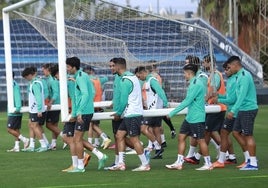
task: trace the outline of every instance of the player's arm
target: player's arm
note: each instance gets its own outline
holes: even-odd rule
[[[14,96],[14,103],[16,110],[14,111],[19,112],[20,112],[22,105],[21,98],[20,89],[18,84],[15,84],[13,90],[14,88],[14,94],[13,92]]]
[[[52,94],[51,99],[51,104],[53,104],[56,102],[54,101],[59,101],[60,93],[59,85],[59,81],[55,79],[53,79],[53,81],[51,83]]]
[[[221,78],[218,72],[214,73],[214,84],[213,85],[216,89],[217,90],[220,88],[221,84]]]
[[[237,98],[236,95],[235,90],[235,86],[234,88],[226,92],[228,93],[225,95],[221,95],[225,97],[220,97],[219,95],[218,102],[221,103],[228,105],[232,105],[235,104]]]
[[[189,86],[186,97],[177,107],[168,114],[169,117],[172,117],[188,106],[192,103],[202,88],[200,88],[200,85],[198,85],[194,84],[194,85]]]
[[[115,79],[113,85],[113,97],[112,101],[113,105],[112,108],[113,106],[113,111],[117,112],[118,110],[118,109],[120,102],[120,94],[121,96],[120,87],[120,83],[121,77],[117,75],[116,77],[115,75]]]
[[[75,81],[70,79],[69,79],[67,83],[68,91],[68,96],[70,97],[71,101],[71,109],[72,109],[71,113],[71,117],[76,117],[76,115],[75,111],[76,113],[75,104],[76,106],[75,101]]]
[[[121,115],[125,109],[128,103],[128,99],[130,92],[131,90],[132,92],[133,86],[132,82],[128,79],[122,79],[121,83],[120,84],[121,91],[120,96],[120,105],[118,107],[118,111],[115,113],[119,116],[121,116]]]
[[[101,83],[101,87],[103,87],[103,86],[107,81],[108,83],[108,77],[106,76],[101,76],[103,77],[99,77],[100,83]]]
[[[162,100],[163,101],[163,105],[164,107],[168,107],[168,101],[165,93],[158,81],[155,79],[151,79],[150,84],[151,88],[155,91]]]
[[[247,92],[249,85],[249,77],[245,77],[247,76],[243,77],[243,79],[240,79],[239,87],[239,91],[236,93],[239,93],[239,96],[237,96],[237,99],[234,105],[231,110],[232,113],[235,114],[239,111],[240,107],[242,104],[245,98],[246,98]]]
[[[84,110],[85,108],[86,110],[87,103],[88,103],[91,96],[90,95],[89,91],[87,87],[88,87],[87,81],[88,77],[82,76],[80,77],[78,77],[80,78],[76,80],[77,84],[79,87],[81,93],[81,97],[80,102],[78,107],[76,104],[77,109],[77,113],[75,114],[80,115],[81,115]],[[92,90],[92,88],[89,89]]]
[[[36,99],[37,104],[37,108],[38,112],[42,112],[43,104],[44,100],[43,102],[42,90],[42,87],[39,83],[35,82],[34,82],[32,86],[32,90],[34,95]]]

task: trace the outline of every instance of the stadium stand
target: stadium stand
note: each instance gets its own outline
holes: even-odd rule
[[[120,34],[116,32],[117,28],[132,25],[127,23],[132,21],[123,21],[115,20],[114,28],[109,25],[109,29],[101,27],[97,25],[94,26],[95,31],[112,37],[124,40],[130,52],[143,61],[158,60],[158,57],[142,57],[146,49],[146,53],[154,52],[154,53],[161,49],[162,50],[166,50],[172,54],[177,49],[169,49],[169,43],[163,39],[164,33],[157,33],[157,27],[149,33],[144,34],[140,26],[135,28],[136,33],[128,33]],[[188,19],[184,21],[193,24],[197,24],[210,30],[214,38],[213,45],[215,56],[217,60],[217,66],[221,69],[221,64],[229,57],[232,55],[238,55],[241,57],[246,57],[247,62],[252,66],[245,66],[254,76],[256,87],[261,89],[263,85],[263,80],[259,78],[254,67],[258,65],[259,66],[258,62],[248,56],[241,50],[204,21],[200,19]],[[22,24],[30,29],[29,37],[31,38],[27,44],[27,49],[24,42],[24,48],[11,52],[14,54],[13,59],[13,69],[15,70],[23,69],[18,62],[22,62],[25,64],[35,63],[37,57],[40,49],[37,49],[35,43],[42,44],[42,49],[46,52],[47,57],[38,62],[40,65],[46,62],[47,58],[57,61],[57,50],[44,39],[30,24],[23,20],[21,20]],[[163,78],[165,87],[168,97],[172,101],[180,101],[185,94],[180,89],[186,85],[185,84],[182,73],[178,74],[179,70],[181,70],[181,64],[180,62],[184,60],[186,55],[182,54],[175,62],[168,62],[162,63],[159,67],[160,73]],[[6,101],[5,67],[4,60],[3,26],[2,21],[0,23],[0,101]],[[180,36],[174,33],[174,35],[165,36],[173,39],[172,42],[178,44],[178,48],[184,44],[187,44],[183,36]],[[111,75],[108,82],[105,87],[105,92],[110,93],[106,95],[111,97],[112,89],[111,85],[113,76]],[[137,47],[135,44],[137,41],[137,36],[139,36],[138,40],[147,41],[149,42],[145,46],[152,46],[149,48],[144,48],[141,46]],[[21,37],[28,37],[20,35],[20,33],[15,33],[11,31],[11,41],[19,41]],[[110,75],[110,71],[102,68],[100,68],[95,70],[98,75]],[[157,25],[157,20],[148,20],[148,22],[142,22],[139,24]],[[223,41],[232,47],[233,51],[227,50],[223,46],[219,41]],[[150,43],[150,40],[144,40],[152,38],[156,41],[157,37],[162,35],[162,39],[157,42]],[[16,59],[16,54],[24,54],[24,59]],[[22,86],[23,93],[26,93],[27,87],[24,83]],[[174,80],[171,79],[174,74],[179,75],[179,79]],[[191,48],[184,53],[191,54]],[[32,42],[33,37],[36,37],[36,42]],[[35,56],[30,58],[30,54]],[[172,64],[172,68],[170,68],[169,64]],[[178,66],[173,66],[177,63]],[[104,20],[99,22],[106,22]],[[110,98],[106,99],[110,101]]]

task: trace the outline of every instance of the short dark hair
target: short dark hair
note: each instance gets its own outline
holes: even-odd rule
[[[189,60],[189,61],[195,56],[191,55],[187,55],[185,58],[185,60]]]
[[[223,63],[222,66],[225,70],[226,69],[229,63],[228,61],[227,61]]]
[[[27,67],[22,71],[22,75],[21,73],[22,77],[26,78],[25,77],[29,75],[34,75],[35,74],[37,69],[34,67]]]
[[[89,74],[90,72],[94,72],[95,74],[95,71],[93,67],[91,66],[87,66],[83,69],[84,71],[85,72]]]
[[[233,56],[229,57],[229,59],[227,61],[229,64],[235,61],[239,62],[240,63],[241,63],[241,59],[237,56]]]
[[[59,64],[55,64],[49,68],[49,70],[52,76],[55,77],[55,75],[59,72],[58,65]]]
[[[52,63],[45,63],[47,64],[43,64],[42,67],[42,68],[46,69],[50,70],[49,69],[56,64]]]
[[[211,60],[211,55],[209,54],[205,56],[204,55],[203,60],[211,63],[212,61]],[[214,58],[212,59],[214,64],[216,63],[216,59],[215,56],[212,56]]]
[[[195,56],[193,56],[189,59],[189,63],[194,64],[198,66],[200,66],[201,65],[199,57]]]
[[[71,57],[66,59],[66,64],[72,67],[75,67],[78,71],[80,68],[80,59],[77,57]]]
[[[117,61],[117,58],[113,58],[109,61],[115,63],[113,62]]]
[[[115,61],[112,61],[117,65],[119,65],[125,68],[126,68],[126,60],[124,58],[120,57],[118,58],[116,58]]]
[[[145,66],[140,66],[136,68],[135,71],[139,72],[146,71],[147,70]]]
[[[195,75],[198,70],[198,66],[194,64],[188,63],[190,64],[186,64],[183,68],[183,70],[189,70],[193,72]]]

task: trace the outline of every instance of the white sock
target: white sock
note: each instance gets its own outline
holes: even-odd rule
[[[229,154],[228,158],[232,160],[237,158],[236,157],[235,154]]]
[[[197,160],[201,160],[200,159],[202,155],[201,154],[197,152],[198,153],[194,153],[196,154],[194,155]]]
[[[100,134],[100,137],[104,140],[108,139],[108,137],[104,132]]]
[[[84,166],[83,159],[78,159],[78,163],[77,168],[80,169],[84,169]]]
[[[18,138],[23,142],[27,141],[26,140],[26,137],[25,137],[20,134]]]
[[[96,148],[95,147],[92,151],[93,154],[96,155],[99,160],[103,157],[103,153],[101,152]]]
[[[49,144],[49,142],[45,134],[46,133],[42,133],[42,136],[44,140],[46,145],[48,146]]]
[[[35,139],[34,138],[30,138],[30,142],[29,147],[31,148],[35,148]]]
[[[72,156],[72,166],[76,168],[78,165],[78,156]]]
[[[94,144],[99,146],[100,145],[99,138],[95,138],[94,140]]]
[[[158,143],[156,139],[153,143],[154,146],[156,150],[162,149],[161,148],[161,147],[159,143]]]
[[[188,153],[186,157],[187,158],[193,157],[196,150],[196,146],[192,146],[190,145]]]
[[[248,151],[244,151],[246,152],[243,152],[245,158],[245,162],[249,162],[247,161],[250,160],[250,156]]]
[[[226,159],[229,158],[229,153],[230,152],[226,151]]]
[[[51,144],[52,146],[56,146],[56,142],[57,140],[56,139],[52,139]]]
[[[178,165],[183,165],[184,161],[184,156],[179,154],[178,154],[176,163],[180,164]]]
[[[224,162],[226,159],[226,152],[221,152],[220,150],[219,159],[218,157],[218,162],[223,163],[224,163]]]
[[[211,166],[212,165],[210,156],[204,156],[204,160],[206,165]]]
[[[258,166],[257,163],[257,161],[256,156],[250,156],[250,165],[254,166]]]
[[[42,148],[46,148],[47,146],[47,145],[44,139],[40,139],[39,141]]]
[[[149,139],[148,142],[147,148],[153,149],[153,144]]]
[[[219,145],[216,143],[214,139],[210,139],[210,143],[213,144],[213,145],[217,151],[219,149]]]
[[[161,139],[162,143],[166,142],[165,137],[165,135],[163,134],[161,134]]]
[[[14,148],[19,149],[20,148],[19,145],[19,141],[15,141],[15,143]]]
[[[140,155],[138,155],[141,162],[143,166],[144,166],[149,164],[149,162],[146,158],[145,154],[144,153]]]
[[[91,145],[92,144],[93,138],[92,137],[88,137],[88,141]]]
[[[121,164],[123,163],[124,165],[124,157],[125,153],[123,152],[119,152],[118,159],[118,163]]]
[[[116,166],[119,162],[119,155],[115,155],[115,162],[114,162]]]

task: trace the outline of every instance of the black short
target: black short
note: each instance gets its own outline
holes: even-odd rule
[[[67,122],[64,124],[63,131],[62,131],[64,135],[65,133],[67,137],[73,137],[74,135],[74,131],[76,122]]]
[[[22,115],[20,116],[8,116],[7,128],[13,129],[14,130],[21,129]]]
[[[104,112],[104,109],[102,108],[94,108],[94,112],[96,113],[100,113]],[[100,124],[100,120],[95,120],[90,122],[93,123],[95,125],[99,125]]]
[[[206,114],[205,126],[205,130],[209,132],[217,131],[221,131],[220,130],[223,124],[225,117],[225,111],[223,111],[216,113],[212,113]]]
[[[76,120],[75,129],[75,130],[79,131],[84,132],[89,130],[89,126],[92,118],[93,116],[93,114],[86,114],[82,115],[82,117],[83,123],[78,123]]]
[[[46,118],[46,112],[43,112],[42,115],[42,117],[38,117],[37,114],[38,113],[29,113],[29,118],[31,122],[39,122],[37,123],[41,126],[44,125]]]
[[[118,121],[116,121],[112,120],[112,122],[113,134],[117,134],[116,133],[119,128],[119,127],[123,120],[121,119]]]
[[[59,121],[60,114],[60,110],[56,110],[58,111],[47,111],[46,120],[46,122],[51,123],[58,123]]]
[[[233,130],[235,119],[235,118],[230,119],[226,118],[225,118],[222,128],[223,129],[227,130],[228,132],[232,132]]]
[[[258,109],[254,110],[244,111],[239,111],[237,115],[236,119],[234,123],[234,127],[233,130],[236,131],[240,132],[244,135],[248,136],[252,136],[253,135],[254,123],[255,119],[257,115]]]
[[[180,134],[184,134],[190,136],[191,136],[196,139],[202,139],[204,138],[205,126],[205,122],[194,123],[190,123],[185,120],[184,120],[181,126],[180,130]]]
[[[134,117],[127,117],[123,118],[123,120],[118,129],[118,130],[122,130],[127,132],[127,135],[131,136],[129,137],[135,136],[139,136],[141,132],[140,129],[142,122],[143,117],[141,116],[138,116]]]
[[[148,118],[143,118],[142,124],[144,125],[148,125],[150,127],[161,127],[163,117],[146,117]]]

